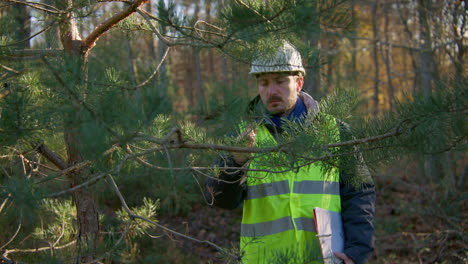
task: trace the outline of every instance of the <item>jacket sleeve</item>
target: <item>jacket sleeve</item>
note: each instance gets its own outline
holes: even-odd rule
[[[374,222],[376,193],[374,184],[369,170],[358,147],[355,146],[342,149],[346,152],[351,151],[356,153],[353,155],[349,155],[344,159],[341,160],[340,183],[340,190],[343,228],[345,240],[344,247],[344,253],[349,257],[353,259],[356,264],[364,264],[370,256],[374,249]],[[353,139],[349,126],[339,122],[340,128],[340,135],[342,141]]]
[[[343,228],[345,240],[344,247],[344,253],[349,257],[353,259],[356,264],[360,264],[365,263],[373,251],[374,249],[374,226],[373,222],[375,211],[375,187],[371,180],[358,186],[348,183],[343,183],[347,180],[343,180],[340,184],[340,190],[342,213]],[[339,177],[348,177],[343,172]]]
[[[215,206],[226,209],[236,209],[246,196],[246,190],[245,185],[240,183],[240,179],[245,174],[242,171],[234,169],[229,169],[223,170],[222,167],[242,167],[234,161],[232,157],[227,157],[216,162],[218,167],[221,169],[217,178],[208,178],[205,183],[205,196],[208,203]]]

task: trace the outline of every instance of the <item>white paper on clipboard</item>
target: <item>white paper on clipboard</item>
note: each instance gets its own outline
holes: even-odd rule
[[[344,246],[344,238],[343,231],[341,213],[323,209],[316,206],[313,210],[314,216],[314,220],[321,248],[322,256],[325,264],[338,264],[343,263],[341,260],[335,257],[334,252],[343,252]]]

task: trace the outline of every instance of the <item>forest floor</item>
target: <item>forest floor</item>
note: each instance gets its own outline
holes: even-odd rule
[[[397,263],[401,264],[420,263],[468,263],[467,239],[465,233],[468,227],[468,205],[465,201],[467,190],[466,186],[457,191],[442,184],[434,184],[429,181],[419,182],[412,180],[410,176],[413,172],[411,168],[406,168],[402,173],[401,168],[397,171],[389,171],[375,179],[377,190],[376,219],[376,247],[369,263],[384,264]],[[230,250],[237,256],[241,216],[241,209],[230,211],[199,204],[195,204],[189,213],[183,216],[169,217],[160,219],[161,223],[202,241],[209,241]],[[173,237],[174,246],[183,248],[182,252],[186,252],[190,255],[188,263],[235,263],[237,262],[224,256],[217,250],[209,244]],[[185,263],[174,256],[173,263]]]

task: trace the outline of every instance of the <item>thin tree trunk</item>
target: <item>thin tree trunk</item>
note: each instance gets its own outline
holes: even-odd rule
[[[128,69],[130,73],[130,79],[133,87],[137,85],[137,80],[134,62],[134,59],[131,44],[131,39],[129,35],[130,33],[128,35],[127,33],[125,37],[126,39],[127,57],[128,63]],[[137,93],[139,92],[137,91],[136,91]]]
[[[54,25],[56,26],[54,26],[44,33],[45,35],[46,48],[59,48],[60,44],[60,33],[57,24]],[[46,18],[45,17],[46,25],[49,25],[53,23],[56,18],[53,16],[49,14],[45,14]],[[49,5],[53,5],[54,4],[54,0],[44,0],[44,3]]]
[[[354,88],[358,87],[357,80],[357,74],[358,76],[357,67],[356,57],[357,55],[357,43],[356,39],[357,35],[356,20],[356,14],[355,7],[356,5],[355,0],[351,0],[351,17],[353,25],[350,41],[351,45],[351,69],[350,74],[351,72],[350,80],[351,78],[351,84]]]
[[[391,53],[391,46],[389,45],[384,48],[381,44],[380,47],[381,55],[385,63],[385,67],[387,76],[388,90],[388,99],[389,107],[390,111],[392,111],[394,107],[393,108],[394,100],[394,90],[392,73],[391,68],[391,62],[392,58]],[[388,10],[387,8],[384,12],[384,34],[385,42],[389,44],[388,33],[389,19],[388,14]],[[384,51],[385,48],[385,53]]]
[[[197,98],[197,103],[198,109],[203,109],[204,105],[204,98],[203,85],[201,69],[200,53],[200,49],[196,47],[192,48],[194,62],[193,60],[195,71],[195,83]],[[195,4],[195,9],[194,18],[198,20],[200,9],[200,0],[197,0]]]
[[[420,57],[420,61],[421,81],[420,86],[422,90],[425,95],[429,95],[432,93],[433,87],[432,62],[431,56],[432,50],[431,44],[432,40],[430,34],[430,29],[428,19],[428,9],[430,4],[430,0],[418,0],[419,5],[418,8],[420,32],[420,44],[421,42],[420,50],[421,48],[419,59]]]
[[[304,86],[307,92],[308,92],[313,96],[318,96],[320,89],[321,84],[320,75],[320,65],[318,61],[318,57],[309,58],[307,65],[308,67],[306,70],[307,74],[307,78],[305,80]],[[312,23],[308,25],[309,29],[306,37],[309,48],[314,50],[318,50],[318,46],[320,37],[320,24],[318,20],[319,15],[315,12],[315,13],[310,15],[314,18]],[[317,10],[317,4],[314,2],[312,3],[314,10]]]
[[[423,95],[428,97],[432,94],[433,90],[435,76],[434,75],[435,64],[432,52],[432,41],[429,20],[429,16],[431,9],[431,0],[418,0],[418,8],[420,32],[420,58],[421,80],[421,90],[423,91]],[[424,166],[425,175],[430,179],[436,181],[441,179],[442,171],[440,162],[436,156],[429,154],[426,158]]]
[[[13,4],[13,8],[12,8],[15,15],[15,21],[18,28],[15,30],[16,36],[16,41],[20,41],[17,46],[20,48],[30,48],[30,42],[26,39],[30,36],[31,32],[31,24],[30,15],[27,6],[22,4]]]
[[[374,116],[378,116],[379,110],[379,93],[380,93],[379,89],[380,83],[379,74],[380,68],[379,70],[378,49],[379,44],[378,40],[379,38],[378,29],[377,10],[378,8],[377,3],[373,3],[372,8],[372,20],[373,40],[374,38],[373,45],[373,51],[374,73],[374,94],[373,99],[374,105],[373,114]]]
[[[197,98],[197,103],[198,109],[203,109],[204,107],[204,96],[201,71],[200,53],[200,49],[199,49],[195,47],[192,50],[193,52],[195,75],[196,78],[195,83]]]

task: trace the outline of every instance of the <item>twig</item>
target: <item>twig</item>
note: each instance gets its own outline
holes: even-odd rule
[[[269,23],[271,23],[271,20],[270,20],[258,12],[258,11],[244,3],[242,0],[236,0],[236,2],[248,9],[260,17],[265,21]]]
[[[49,247],[45,247],[33,249],[16,249],[6,250],[3,254],[2,256],[5,257],[12,253],[34,253],[49,250],[53,247],[50,246]],[[76,240],[74,240],[70,242],[61,246],[55,247],[53,248],[58,249],[62,249],[70,246],[76,243]]]
[[[61,14],[66,12],[62,11],[61,11],[56,8],[53,6],[42,3],[33,2],[29,2],[16,0],[3,0],[5,1],[13,3],[21,4],[40,10],[48,13],[57,14]],[[49,9],[47,8],[52,8],[56,10],[56,11]]]
[[[55,21],[48,26],[39,31],[28,37],[22,40],[16,41],[16,42],[4,45],[0,45],[0,47],[5,47],[14,46],[21,43],[28,41],[38,35],[50,29],[55,23]]]
[[[103,172],[105,173],[101,173],[87,181],[75,186],[72,188],[55,193],[50,194],[45,196],[45,197],[52,198],[60,196],[65,194],[70,193],[82,188],[87,187],[97,182],[101,179],[105,177],[108,173],[109,172]]]
[[[21,228],[22,224],[22,216],[21,214],[20,221],[20,222],[17,228],[17,229],[13,235],[4,245],[0,247],[0,250],[4,248],[8,245],[15,239],[19,232]]]
[[[169,51],[170,47],[168,47],[165,51],[165,52],[161,60],[157,66],[155,70],[145,81],[140,84],[133,87],[132,90],[135,90],[149,83],[154,77],[159,72],[160,68],[165,60],[166,57]]]
[[[0,213],[2,212],[5,206],[8,201],[9,197],[11,197],[11,193],[9,193],[7,198],[5,198],[5,199],[0,206]]]
[[[48,177],[44,179],[36,181],[35,184],[40,184],[54,179],[62,175],[64,175],[71,172],[75,170],[78,170],[92,163],[89,161],[83,161],[85,162],[81,162],[67,168],[58,172],[58,173],[51,175]],[[49,168],[48,166],[47,168]]]
[[[20,72],[4,65],[2,64],[0,64],[0,67],[6,70],[15,74],[19,74]],[[1,96],[0,98],[1,100]]]

